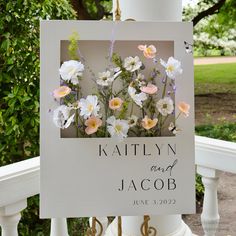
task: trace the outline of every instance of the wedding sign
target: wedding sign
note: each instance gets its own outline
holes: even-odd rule
[[[102,216],[127,215],[131,216],[148,214],[152,215],[186,213],[194,213],[195,209],[194,125],[194,102],[192,39],[192,23],[133,22],[81,21],[41,21],[41,102],[41,141],[41,174],[40,209],[42,218],[64,217]]]

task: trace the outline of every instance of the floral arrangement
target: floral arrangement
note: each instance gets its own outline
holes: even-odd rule
[[[167,135],[174,135],[181,130],[176,123],[179,117],[188,117],[190,106],[185,102],[179,102],[177,105],[178,113],[176,117],[174,97],[176,89],[175,84],[175,79],[182,73],[181,62],[172,57],[165,61],[158,57],[157,48],[153,45],[137,45],[137,52],[142,56],[128,56],[124,58],[113,52],[113,45],[111,45],[110,52],[109,65],[102,71],[96,74],[88,67],[80,51],[77,47],[78,43],[72,40],[68,50],[73,51],[71,60],[65,61],[61,64],[59,70],[61,81],[61,86],[55,89],[52,93],[54,100],[58,103],[58,107],[53,111],[53,121],[56,126],[61,129],[66,129],[72,125],[76,131],[76,137],[113,137],[120,141],[127,137],[154,137]],[[81,84],[85,70],[90,71],[96,92],[84,97]],[[145,65],[140,58],[141,57],[145,60],[150,60],[154,67],[149,71],[145,71]],[[158,65],[164,68],[165,73],[161,75]],[[77,50],[80,56],[75,55]]]

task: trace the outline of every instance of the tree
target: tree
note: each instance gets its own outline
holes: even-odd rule
[[[224,22],[228,24],[228,20],[231,22],[235,22],[236,16],[236,1],[234,0],[200,0],[197,5],[197,6],[194,7],[194,11],[191,11],[191,19],[189,13],[189,7],[186,7],[183,12],[184,17],[188,16],[186,20],[192,21],[194,26],[195,26],[203,19],[213,15],[218,15]]]
[[[226,2],[226,0],[218,0],[217,2],[210,0],[202,0],[204,1],[200,1],[199,4],[200,6],[203,3],[211,4],[211,2],[214,2],[213,5],[212,5],[208,8],[200,12],[194,17],[192,21],[194,26],[202,19],[208,16],[218,13],[223,6]]]
[[[236,0],[226,0],[225,4],[221,7],[217,14],[213,14],[201,19],[194,27],[194,39],[195,51],[199,51],[200,54],[207,55],[209,50],[216,49],[220,51],[221,55],[225,55],[225,53],[230,54],[235,54],[236,46],[235,39],[236,41],[236,30],[234,30],[236,27]],[[189,6],[185,7],[184,12],[184,21],[190,21],[197,18],[197,16],[203,12],[205,12],[212,7],[212,0],[210,1],[201,1],[195,7]]]
[[[111,18],[112,12],[111,14],[112,4],[112,0],[71,0],[71,3],[73,7],[77,14],[77,19],[84,20],[99,20],[105,18]]]

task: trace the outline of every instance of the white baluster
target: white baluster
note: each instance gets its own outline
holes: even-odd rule
[[[65,218],[52,218],[51,221],[51,225],[50,236],[69,236],[68,232],[67,223],[67,219]]]
[[[205,189],[203,207],[203,211],[201,215],[201,220],[203,229],[205,233],[205,236],[215,236],[215,235],[217,231],[220,217],[219,218],[218,205],[217,188],[219,179],[218,175],[218,171],[213,169],[212,169],[199,166],[197,167],[197,171],[202,177],[202,181],[204,185]]]
[[[2,231],[2,236],[17,236],[18,234],[17,226],[21,218],[21,214],[20,212],[27,207],[27,199],[20,201],[10,205],[5,206],[0,208],[0,223]]]

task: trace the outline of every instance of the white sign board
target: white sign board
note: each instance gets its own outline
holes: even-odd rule
[[[191,52],[192,36],[192,24],[188,23],[133,22],[79,21],[41,21],[41,72],[40,83],[41,97],[40,104],[41,116],[40,141],[41,171],[40,212],[42,218],[99,216],[124,215],[131,216],[148,214],[153,215],[187,213],[195,213],[195,176],[194,153],[194,96],[193,73],[193,56]],[[88,94],[94,94],[94,82],[91,78],[91,70],[95,78],[107,65],[107,57],[109,50],[113,50],[123,59],[130,56],[137,56],[145,64],[145,68],[140,65],[139,70],[143,70],[143,76],[147,78],[152,66],[156,67],[159,72],[153,81],[158,89],[154,98],[161,100],[165,82],[166,84],[165,92],[174,102],[173,111],[166,116],[152,114],[152,120],[145,120],[143,113],[148,105],[144,103],[140,114],[136,111],[141,107],[134,103],[134,114],[141,115],[139,135],[131,135],[121,141],[110,137],[84,136],[76,136],[73,128],[74,120],[68,129],[60,129],[53,124],[53,112],[58,106],[58,101],[53,100],[52,93],[61,84],[59,69],[63,62],[70,60],[68,52],[69,38],[76,30],[80,37],[78,42],[80,58],[85,66],[80,84],[84,99]],[[163,77],[163,73],[174,72],[174,67],[166,65],[163,61],[167,62],[171,56],[181,62],[181,73],[175,78]],[[178,104],[182,101],[186,101],[190,106],[189,116],[184,118]],[[157,126],[163,124],[165,131],[156,130],[147,128],[149,121]],[[137,72],[132,73],[125,63],[121,74],[137,76]],[[155,58],[148,49],[148,45],[154,45],[156,49]],[[146,91],[148,99],[151,95],[142,86],[141,91]],[[124,96],[134,98],[127,90]],[[60,99],[59,105],[63,104],[64,99]],[[162,107],[157,105],[158,113]],[[144,53],[151,53],[149,58]],[[134,86],[136,79],[129,86]],[[151,88],[146,83],[145,88]],[[130,113],[130,106],[126,112]],[[157,131],[159,135],[152,135]],[[159,59],[163,59],[162,64]]]

